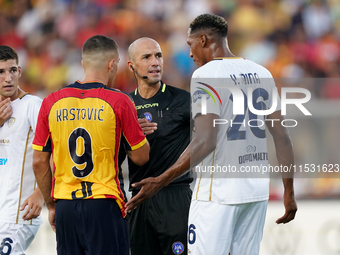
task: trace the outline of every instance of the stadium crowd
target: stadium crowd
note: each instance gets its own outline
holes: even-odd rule
[[[230,45],[237,55],[250,59],[268,68],[275,78],[338,78],[340,62],[340,2],[335,0],[238,0],[225,1],[189,0],[161,1],[157,0],[88,0],[84,1],[76,0],[0,0],[0,44],[11,45],[18,50],[24,72],[22,83],[25,89],[32,93],[44,95],[83,76],[80,64],[80,49],[85,40],[96,33],[110,36],[118,42],[122,59],[116,83],[117,88],[129,92],[134,88],[135,83],[125,64],[127,47],[136,38],[147,36],[159,41],[166,57],[165,65],[168,71],[164,78],[181,88],[188,89],[190,76],[196,67],[189,56],[189,48],[186,44],[187,25],[197,15],[204,12],[212,12],[225,17],[232,26],[230,30]],[[317,98],[340,98],[340,89],[338,85],[330,81],[308,87]]]
[[[96,34],[102,34],[113,38],[118,43],[121,59],[115,84],[118,89],[129,93],[135,88],[136,82],[127,67],[127,47],[137,38],[145,36],[150,37],[158,41],[163,51],[166,71],[162,79],[180,88],[189,89],[190,78],[196,66],[189,56],[189,48],[186,42],[188,24],[199,14],[209,12],[223,16],[230,23],[229,44],[235,54],[254,61],[268,68],[275,78],[291,78],[295,81],[304,78],[340,78],[340,2],[336,0],[219,0],[175,0],[169,1],[153,0],[0,0],[0,44],[9,45],[18,51],[23,73],[20,83],[23,90],[42,97],[84,76],[81,64],[81,47],[86,39]],[[336,79],[324,79],[320,82],[299,82],[294,86],[303,86],[312,92],[313,98],[328,99],[340,99],[340,86]],[[324,196],[333,196],[340,193],[339,179],[329,180],[313,180],[315,189],[324,190]],[[304,79],[309,81],[318,79]]]

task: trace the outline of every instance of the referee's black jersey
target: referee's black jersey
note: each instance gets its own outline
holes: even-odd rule
[[[145,118],[150,122],[156,122],[158,125],[154,133],[146,136],[150,144],[150,155],[149,160],[144,166],[138,166],[128,159],[129,169],[130,191],[134,192],[138,191],[131,187],[132,183],[138,182],[145,178],[158,176],[174,164],[190,142],[190,109],[190,93],[184,90],[167,85],[162,82],[159,90],[152,98],[145,99],[140,96],[137,89],[130,93],[135,103],[137,111],[138,118]],[[182,183],[189,183],[193,180],[190,171],[188,173],[174,180],[170,185]],[[124,152],[122,157],[125,158]],[[122,146],[121,153],[122,155]]]

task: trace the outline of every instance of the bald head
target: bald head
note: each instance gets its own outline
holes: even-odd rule
[[[142,52],[147,48],[153,47],[154,48],[158,48],[161,52],[159,44],[153,39],[147,37],[143,37],[136,40],[129,46],[128,51],[128,56],[130,61],[135,61],[136,57],[137,54],[138,56],[138,53]]]
[[[118,56],[118,46],[115,41],[108,37],[101,35],[97,35],[90,38],[84,43],[82,51],[82,57],[84,69],[90,68],[98,70],[104,68],[110,60],[114,59],[117,60]]]
[[[160,81],[162,76],[163,70],[163,55],[159,44],[154,40],[150,38],[145,37],[138,39],[131,44],[128,49],[128,54],[129,60],[127,64],[131,72],[133,72],[139,84],[144,83],[147,85],[160,85]]]

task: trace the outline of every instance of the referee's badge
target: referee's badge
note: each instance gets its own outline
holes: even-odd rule
[[[173,253],[177,255],[180,254],[182,254],[184,251],[184,247],[183,243],[182,243],[178,241],[177,241],[173,243],[172,248]]]
[[[149,112],[145,112],[144,115],[148,122],[150,123],[152,120],[152,114]]]

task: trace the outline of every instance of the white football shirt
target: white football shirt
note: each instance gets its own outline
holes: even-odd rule
[[[197,178],[193,195],[193,200],[212,201],[223,204],[236,204],[267,200],[269,196],[269,175],[261,171],[268,166],[268,158],[265,127],[266,123],[266,116],[264,110],[272,109],[276,111],[280,109],[280,102],[272,75],[267,69],[251,61],[241,58],[219,58],[209,62],[195,71],[191,79],[192,113],[193,119],[198,114],[207,114],[212,113],[219,116],[214,125],[218,126],[217,145],[215,150],[203,160],[203,162],[194,169],[197,173]],[[234,110],[238,111],[234,115]]]
[[[33,192],[37,186],[32,168],[33,154],[32,143],[35,131],[38,115],[42,100],[35,96],[25,94],[24,96],[11,102],[13,113],[9,120],[8,119],[0,129],[0,222],[23,224],[32,224],[36,225],[42,223],[41,215],[35,219],[28,221],[23,221],[22,216],[26,209],[20,212],[20,208],[23,203]]]

